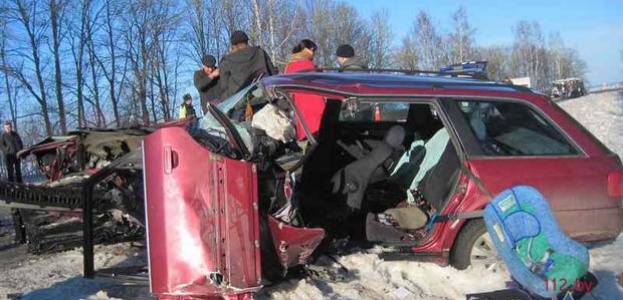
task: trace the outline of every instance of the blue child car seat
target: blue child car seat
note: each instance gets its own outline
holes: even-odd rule
[[[535,188],[528,186],[517,186],[499,193],[486,207],[484,213],[484,220],[489,233],[498,252],[507,265],[509,271],[517,282],[535,295],[548,298],[555,297],[561,292],[572,287],[576,280],[583,278],[588,272],[589,260],[588,249],[566,236],[557,223],[545,198]],[[565,286],[554,289],[546,283],[557,279],[559,285],[564,283],[561,279],[567,282]]]

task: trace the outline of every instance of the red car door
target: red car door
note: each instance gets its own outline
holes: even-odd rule
[[[212,153],[198,143],[182,128],[161,128],[146,138],[143,145],[146,210],[150,280],[152,292],[164,300],[168,294],[189,297],[246,294],[259,289],[261,277],[259,239],[257,180],[255,165],[247,162],[229,159]]]

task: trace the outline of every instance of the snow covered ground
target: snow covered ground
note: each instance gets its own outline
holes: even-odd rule
[[[477,292],[490,291],[503,288],[509,277],[505,272],[492,273],[481,269],[470,269],[462,271],[429,263],[407,262],[385,262],[379,259],[373,250],[340,257],[338,261],[350,271],[346,281],[339,283],[330,283],[311,279],[293,280],[265,289],[256,296],[260,299],[465,299],[465,294]],[[7,211],[0,210],[0,220],[5,226],[0,228],[0,300],[5,292],[22,294],[21,299],[37,300],[54,299],[124,299],[147,298],[148,288],[120,287],[109,282],[81,279],[82,257],[80,248],[62,253],[37,257],[23,254],[24,248],[13,248],[9,244],[11,236]],[[623,94],[611,92],[565,101],[560,104],[614,151],[623,157]],[[623,299],[623,291],[615,276],[623,272],[623,234],[613,244],[598,246],[591,249],[591,270],[598,276],[600,283],[595,291],[595,299]],[[126,244],[96,247],[96,268],[129,265],[146,260],[144,251]],[[21,253],[18,260],[11,258],[13,253]]]

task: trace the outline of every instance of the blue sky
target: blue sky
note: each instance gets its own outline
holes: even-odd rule
[[[514,1],[502,0],[435,0],[431,1],[401,0],[343,0],[358,9],[361,14],[367,16],[372,12],[383,8],[387,10],[392,31],[397,38],[404,36],[411,27],[417,13],[421,10],[428,11],[437,26],[449,31],[452,25],[451,16],[462,4],[466,7],[470,23],[477,30],[475,38],[478,45],[509,44],[513,41],[513,26],[520,20],[538,21],[545,37],[551,32],[559,31],[566,46],[575,48],[588,65],[588,79],[592,85],[619,81],[623,81],[623,62],[619,54],[623,47],[623,0],[569,0],[565,1],[553,0],[518,0]]]

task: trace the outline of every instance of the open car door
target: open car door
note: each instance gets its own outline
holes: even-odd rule
[[[143,143],[145,192],[150,285],[151,291],[159,299],[167,299],[174,295],[180,299],[211,296],[233,297],[248,295],[260,289],[261,273],[260,261],[257,181],[256,168],[253,163],[228,158],[214,154],[198,143],[182,128],[173,127],[160,129],[146,138]],[[232,147],[238,148],[245,157],[244,144],[238,144],[224,123]],[[219,119],[212,108],[211,113]]]

